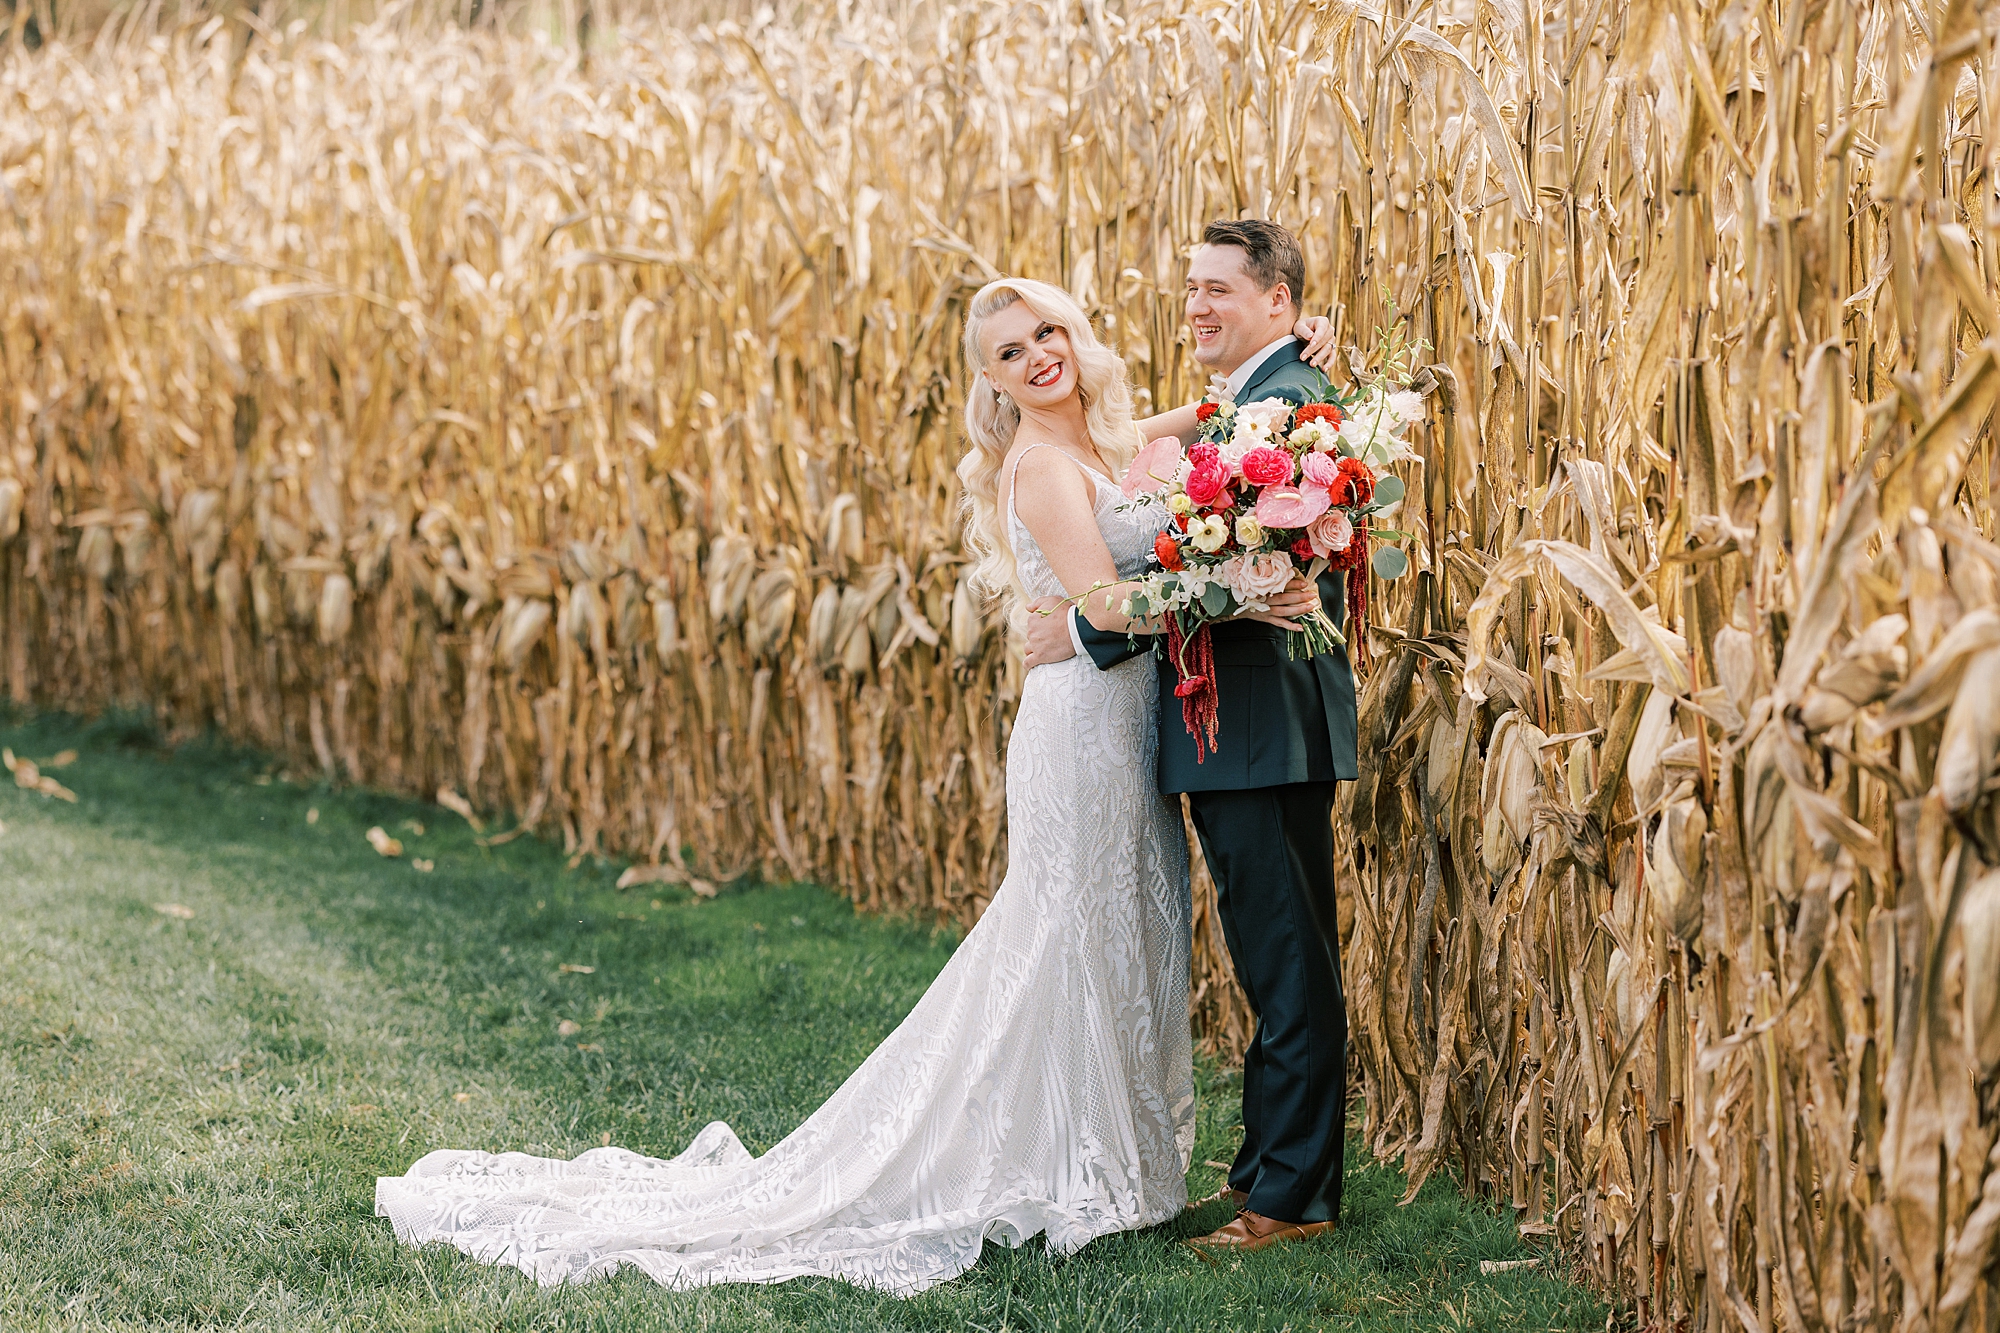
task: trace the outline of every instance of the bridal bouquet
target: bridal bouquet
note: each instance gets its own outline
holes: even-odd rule
[[[1198,442],[1184,452],[1176,438],[1157,439],[1140,451],[1122,485],[1133,505],[1163,505],[1170,519],[1155,541],[1154,564],[1120,609],[1129,617],[1164,617],[1185,723],[1196,744],[1197,763],[1217,747],[1218,712],[1210,625],[1244,612],[1262,612],[1298,573],[1312,582],[1328,567],[1346,574],[1349,626],[1364,624],[1370,516],[1393,507],[1403,499],[1404,484],[1388,470],[1391,463],[1415,457],[1398,433],[1421,414],[1421,395],[1384,376],[1344,400],[1327,385],[1318,400],[1295,405],[1278,397],[1237,405],[1218,384],[1198,407]],[[1330,617],[1318,609],[1286,638],[1293,658],[1326,652],[1346,641]],[[1373,569],[1383,577],[1397,577],[1408,568],[1403,552],[1384,546],[1374,556]],[[1401,537],[1402,533],[1379,530],[1372,536]]]

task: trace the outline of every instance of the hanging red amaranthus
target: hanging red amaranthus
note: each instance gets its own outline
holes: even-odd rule
[[[1180,699],[1184,724],[1195,742],[1198,764],[1204,761],[1206,754],[1216,752],[1219,731],[1218,697],[1210,624],[1203,622],[1191,635],[1184,632],[1178,617],[1167,616],[1168,645],[1177,671],[1176,697]]]
[[[1350,661],[1357,666],[1362,666],[1365,652],[1365,634],[1369,567],[1368,556],[1368,528],[1357,524],[1348,547],[1329,558],[1329,569],[1344,572],[1347,610],[1346,629]]]

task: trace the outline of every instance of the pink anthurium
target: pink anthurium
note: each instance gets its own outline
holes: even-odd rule
[[[1265,489],[1259,496],[1255,511],[1256,519],[1267,529],[1304,529],[1325,513],[1332,501],[1328,488],[1308,482],[1299,487],[1274,486]]]
[[[1174,479],[1183,461],[1182,447],[1177,437],[1167,436],[1150,441],[1138,452],[1121,483],[1121,491],[1129,499],[1143,491],[1156,491]]]

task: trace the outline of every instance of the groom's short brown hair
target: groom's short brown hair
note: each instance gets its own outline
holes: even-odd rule
[[[1302,308],[1305,267],[1301,248],[1292,233],[1281,225],[1257,219],[1234,220],[1218,219],[1208,224],[1202,235],[1202,244],[1235,246],[1245,252],[1245,270],[1261,291],[1267,292],[1281,281],[1286,284],[1294,309]]]

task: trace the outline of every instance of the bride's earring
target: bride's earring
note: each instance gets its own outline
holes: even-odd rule
[[[997,403],[1002,410],[1012,408],[1013,404],[1011,398],[1003,391],[995,387],[994,394]]]

